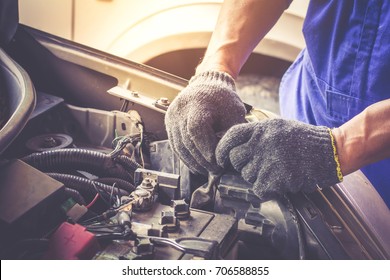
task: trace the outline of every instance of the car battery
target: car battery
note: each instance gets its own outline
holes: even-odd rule
[[[117,240],[112,242],[96,255],[94,259],[149,259],[168,260],[191,259],[234,259],[237,242],[237,220],[233,217],[229,215],[217,214],[200,210],[188,208],[183,200],[176,200],[169,206],[158,203],[154,203],[153,208],[146,212],[133,212],[131,219],[131,229],[137,236],[141,236],[144,238],[132,240]]]

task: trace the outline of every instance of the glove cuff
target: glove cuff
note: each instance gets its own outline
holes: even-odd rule
[[[333,151],[333,156],[336,163],[336,168],[337,176],[340,182],[344,181],[343,180],[343,175],[341,171],[341,167],[340,163],[336,146],[335,138],[334,137],[331,129],[329,128],[328,127],[328,132],[331,138],[331,142]]]
[[[212,70],[208,71],[202,72],[194,76],[190,79],[189,84],[194,84],[198,83],[214,85],[221,87],[227,88],[233,91],[237,91],[236,90],[235,82],[232,76],[225,72],[224,72]]]
[[[330,128],[321,126],[319,127],[313,127],[313,129],[317,129],[316,133],[311,134],[309,137],[314,137],[310,140],[317,144],[315,144],[312,151],[308,151],[313,153],[312,159],[318,158],[315,156],[315,152],[322,151],[323,157],[321,157],[318,163],[313,165],[313,162],[307,162],[308,165],[312,165],[313,168],[311,172],[318,184],[319,188],[331,186],[343,180],[343,176],[341,172],[340,161],[339,163],[338,154],[336,148],[336,143]]]

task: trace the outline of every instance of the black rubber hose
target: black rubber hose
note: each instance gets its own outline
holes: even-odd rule
[[[109,156],[100,152],[83,149],[60,149],[56,150],[45,151],[40,153],[34,153],[23,158],[22,159],[23,161],[44,172],[52,172],[67,173],[71,170],[82,170],[96,175],[99,177],[114,177],[129,181],[133,181],[133,174],[134,170],[130,170],[128,161],[122,160],[116,162]]]
[[[47,173],[48,176],[63,183],[66,187],[74,189],[78,191],[82,194],[85,194],[90,197],[96,195],[96,191],[95,187],[107,194],[109,196],[112,192],[112,195],[125,196],[130,193],[117,187],[108,185],[95,181],[90,180],[85,178],[73,175],[56,173]]]
[[[130,193],[135,190],[135,186],[129,182],[118,178],[110,178],[106,177],[108,178],[100,178],[93,180],[107,185],[111,185],[111,187],[114,183],[116,184],[115,186]]]
[[[128,157],[129,156],[122,155],[120,155],[116,157],[116,161],[117,161],[122,164],[125,168],[127,168],[133,172],[137,169],[140,168],[142,168],[142,166],[134,160]]]
[[[65,187],[65,193],[70,197],[74,199],[74,201],[81,205],[86,205],[85,199],[84,198],[80,193],[80,192],[76,190],[71,188]]]

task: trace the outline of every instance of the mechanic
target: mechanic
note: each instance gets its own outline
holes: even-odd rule
[[[318,187],[330,186],[343,180],[343,176],[361,169],[375,187],[390,209],[390,1],[377,0],[335,1],[312,0],[309,5],[303,29],[306,47],[287,71],[282,79],[279,91],[282,118],[249,123],[245,122],[245,109],[243,103],[237,95],[234,80],[248,57],[255,47],[276,22],[291,1],[283,0],[250,0],[244,1],[226,0],[222,6],[215,29],[204,57],[191,80],[169,107],[165,119],[169,140],[173,149],[193,172],[205,174],[209,172],[217,174],[232,165],[245,180],[253,184],[253,190],[260,198],[272,193],[311,191]],[[219,142],[219,133],[225,133]]]

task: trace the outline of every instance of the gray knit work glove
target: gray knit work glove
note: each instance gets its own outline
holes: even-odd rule
[[[315,126],[296,121],[281,119],[269,119],[263,121],[237,125],[228,130],[219,143],[216,150],[216,158],[219,165],[227,168],[230,164],[241,174],[244,179],[253,185],[253,191],[261,198],[265,198],[275,193],[296,192],[301,190],[307,192],[315,190],[316,186],[326,187],[342,181],[342,176],[337,156],[335,143],[329,127]]]
[[[235,92],[235,83],[231,76],[223,72],[209,71],[198,74],[191,79],[188,86],[182,90],[169,107],[165,117],[165,123],[171,148],[179,155],[181,159],[189,168],[192,172],[196,173],[207,174],[207,172],[216,172],[220,171],[215,159],[215,149],[218,141],[216,134],[221,131],[225,131],[233,125],[245,122],[245,108],[243,103]]]

